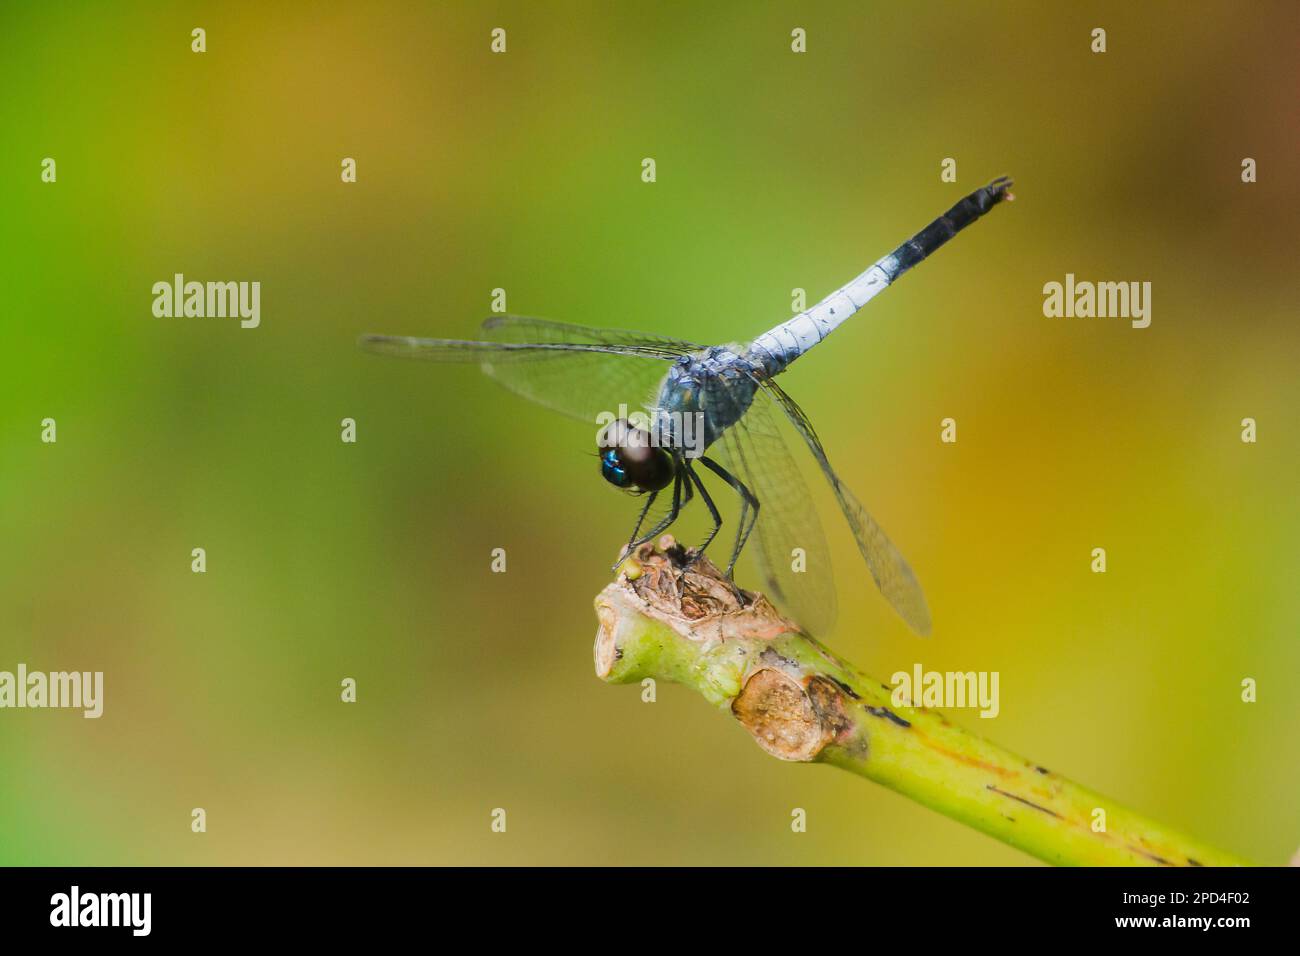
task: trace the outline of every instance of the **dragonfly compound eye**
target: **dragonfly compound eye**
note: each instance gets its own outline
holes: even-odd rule
[[[649,431],[632,426],[626,419],[618,419],[603,430],[598,439],[602,476],[610,483],[627,490],[647,492],[661,490],[670,484],[674,476],[674,467],[671,455],[664,449],[653,444]]]

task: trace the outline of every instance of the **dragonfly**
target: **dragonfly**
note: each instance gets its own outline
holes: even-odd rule
[[[609,484],[646,499],[622,557],[664,533],[697,496],[708,512],[712,529],[690,557],[698,560],[724,525],[705,478],[731,490],[739,502],[739,515],[725,574],[733,583],[736,563],[749,542],[768,595],[810,634],[823,635],[835,620],[836,597],[827,544],[811,493],[782,433],[791,430],[803,442],[828,483],[879,592],[915,633],[929,634],[932,620],[924,594],[907,560],[837,474],[808,416],[777,382],[778,376],[901,276],[1001,202],[1010,199],[1011,178],[1000,177],[968,195],[890,253],[817,303],[745,344],[705,346],[673,337],[627,330],[583,326],[513,315],[496,315],[483,322],[479,341],[366,334],[358,342],[365,351],[436,362],[473,363],[514,393],[569,417],[602,426],[596,438],[601,474]]]

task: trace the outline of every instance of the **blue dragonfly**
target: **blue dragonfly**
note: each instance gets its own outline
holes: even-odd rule
[[[645,497],[626,552],[662,534],[697,495],[709,513],[713,528],[693,554],[702,554],[719,532],[723,520],[703,478],[707,473],[732,490],[739,499],[739,519],[726,571],[729,578],[749,540],[769,596],[812,634],[824,634],[834,621],[836,602],[828,548],[811,495],[783,439],[778,422],[787,423],[807,447],[830,486],[879,591],[915,633],[928,634],[932,623],[924,595],[908,562],[836,473],[808,416],[779,385],[776,377],[906,272],[1010,195],[1011,179],[1002,177],[971,193],[907,241],[821,301],[743,345],[704,346],[676,338],[633,331],[588,327],[519,316],[495,316],[483,322],[479,341],[364,334],[358,344],[372,353],[434,361],[475,363],[509,390],[555,411],[592,424],[604,423],[596,439],[602,476],[612,485]],[[653,507],[667,501],[663,515],[646,526]],[[637,414],[614,417],[614,409],[637,408]]]

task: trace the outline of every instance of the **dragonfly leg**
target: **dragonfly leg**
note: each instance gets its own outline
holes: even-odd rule
[[[693,560],[697,559],[702,555],[721,529],[722,523],[721,515],[708,493],[702,481],[687,462],[685,469],[689,481],[694,482],[710,514],[713,523],[713,527],[701,545],[696,549]]]
[[[758,519],[760,504],[757,498],[746,485],[717,463],[706,456],[700,456],[700,462],[733,488],[741,498],[741,509],[738,532],[733,550],[726,571],[726,577],[732,577],[735,565]]]
[[[623,553],[625,555],[631,552],[636,541],[645,518],[657,497],[659,492],[655,491],[649,494],[645,504],[642,508],[627,545]]]
[[[687,473],[698,488],[702,498],[710,512],[714,525],[706,539],[695,551],[691,559],[692,563],[700,558],[705,550],[720,531],[722,523],[721,516],[698,475],[691,468],[687,467]],[[746,606],[749,602],[747,595],[736,585],[732,576],[732,570],[738,550],[733,555],[726,574],[727,581],[740,606]],[[737,485],[741,484],[730,476],[724,473],[719,475],[730,484],[733,482]],[[716,473],[720,472],[716,465],[701,457],[701,461],[706,463]],[[750,495],[755,512],[756,519],[757,499]],[[742,513],[741,523],[744,524],[744,517]]]
[[[626,555],[647,542],[652,540],[668,528],[677,518],[681,510],[692,498],[692,491],[689,482],[685,480],[679,470],[674,479],[672,505],[667,515],[662,519],[648,532],[639,538],[635,537],[629,544],[627,550],[614,566],[613,571],[617,569]],[[641,518],[638,522],[637,530],[649,509],[649,501],[643,510]]]

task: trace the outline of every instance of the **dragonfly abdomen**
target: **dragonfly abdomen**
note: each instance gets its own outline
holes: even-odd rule
[[[894,281],[906,271],[933,253],[957,233],[977,220],[1008,195],[1007,191],[1011,185],[1011,179],[1002,177],[968,195],[910,239],[901,245],[884,261],[893,259],[896,269],[890,277],[890,282]]]
[[[892,252],[871,265],[868,269],[812,307],[761,335],[750,345],[747,353],[769,376],[778,374],[797,358],[806,353],[904,273],[930,255],[960,231],[978,219],[1009,195],[1011,179],[1002,177],[968,195]]]

